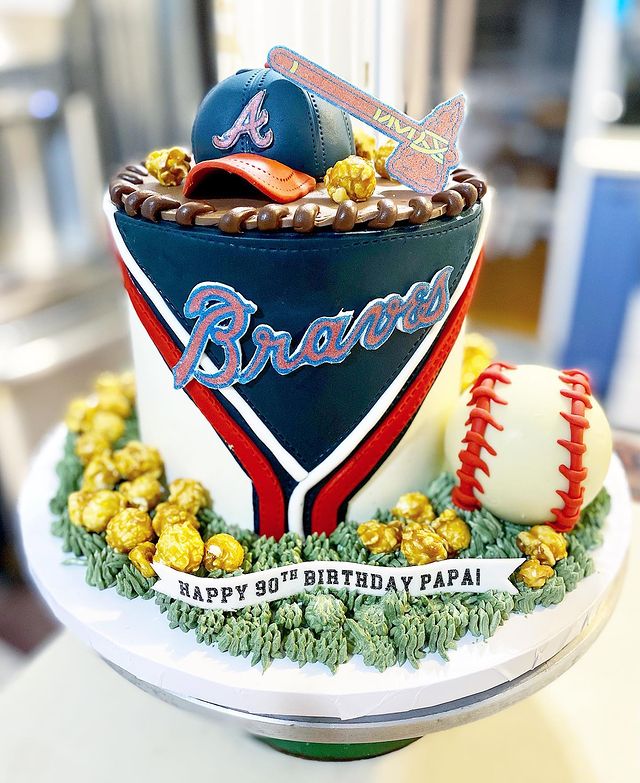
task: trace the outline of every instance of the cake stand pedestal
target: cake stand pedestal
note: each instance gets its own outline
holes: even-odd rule
[[[536,610],[529,616],[512,615],[487,642],[464,637],[446,663],[434,655],[426,655],[417,671],[406,665],[380,673],[365,666],[356,655],[333,676],[319,664],[302,667],[284,659],[275,661],[265,673],[242,658],[234,658],[196,643],[194,635],[172,630],[151,601],[126,601],[113,590],[98,591],[84,583],[84,567],[65,564],[59,541],[48,532],[52,518],[47,505],[57,486],[55,465],[61,454],[65,431],[59,427],[46,441],[34,462],[23,490],[19,507],[24,549],[36,585],[58,619],[98,652],[115,670],[147,692],[185,709],[232,721],[279,750],[309,758],[336,759],[368,758],[400,748],[425,735],[488,716],[534,693],[568,669],[591,645],[610,617],[620,589],[631,532],[631,502],[621,463],[615,458],[606,483],[613,500],[602,546],[593,552],[596,570],[557,606]]]

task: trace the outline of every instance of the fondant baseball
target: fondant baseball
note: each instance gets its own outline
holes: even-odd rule
[[[560,371],[536,365],[513,365],[496,361],[487,368],[457,402],[446,428],[445,454],[457,480],[452,498],[458,507],[469,510],[484,507],[497,516],[519,524],[548,523],[557,530],[568,531],[577,523],[582,508],[594,498],[603,485],[612,453],[611,431],[603,410],[592,394],[588,376],[580,370]]]

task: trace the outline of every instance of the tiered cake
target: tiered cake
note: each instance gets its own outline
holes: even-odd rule
[[[85,563],[88,585],[117,590],[99,625],[81,619],[82,594],[38,566],[33,571],[54,608],[109,658],[147,682],[234,709],[241,681],[242,710],[254,713],[351,717],[424,708],[492,687],[551,657],[584,626],[621,564],[601,543],[610,498],[603,486],[611,455],[611,433],[585,373],[495,362],[485,340],[464,336],[464,324],[481,266],[488,198],[485,181],[460,166],[456,140],[464,107],[462,96],[447,101],[418,123],[290,51],[279,47],[269,54],[269,68],[242,71],[219,84],[203,99],[193,126],[192,150],[159,149],[116,173],[104,202],[129,303],[137,393],[131,376],[101,375],[92,396],[72,402],[53,510],[64,549]],[[154,598],[172,627],[194,633],[163,637],[151,606],[127,612],[125,598]],[[529,613],[546,606],[543,622],[491,639],[511,616]],[[351,125],[351,115],[385,133],[380,143]],[[592,572],[600,571],[572,604],[556,606]]]

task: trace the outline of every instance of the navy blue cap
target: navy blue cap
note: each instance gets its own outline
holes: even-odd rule
[[[200,104],[192,129],[192,150],[196,162],[218,159],[235,153],[254,153],[272,159],[320,179],[328,168],[355,151],[351,121],[345,112],[312,94],[270,69],[241,70],[212,88]]]

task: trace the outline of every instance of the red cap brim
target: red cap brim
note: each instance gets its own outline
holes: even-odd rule
[[[185,180],[183,190],[185,196],[206,198],[225,197],[223,178],[215,177],[216,173],[222,172],[240,177],[267,197],[279,203],[288,203],[296,200],[315,189],[317,181],[311,176],[295,170],[284,164],[252,153],[239,153],[212,160],[202,161],[192,168]]]

